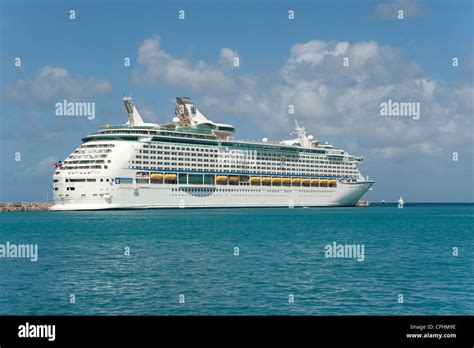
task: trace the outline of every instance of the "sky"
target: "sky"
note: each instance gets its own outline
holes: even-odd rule
[[[401,194],[407,202],[474,202],[473,114],[474,106],[473,1],[365,1],[210,1],[48,1],[0,0],[0,103],[0,201],[43,201],[51,198],[53,163],[67,157],[81,142],[81,138],[105,124],[124,124],[127,116],[122,100],[123,94],[130,94],[146,122],[166,123],[174,116],[174,96],[189,96],[206,116],[216,122],[233,124],[237,129],[236,138],[258,140],[265,138],[275,140],[290,139],[295,120],[317,139],[365,158],[360,171],[375,181],[374,189],[365,197],[372,201],[396,201]],[[64,100],[95,103],[95,118],[56,116],[55,104]],[[413,114],[402,117],[382,115],[381,105],[390,101],[420,106],[419,118]],[[294,109],[293,115],[288,112],[290,104]],[[178,17],[184,10],[184,20]]]

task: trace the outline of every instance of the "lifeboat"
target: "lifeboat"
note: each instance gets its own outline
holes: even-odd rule
[[[162,180],[163,178],[163,174],[159,173],[152,173],[150,176],[151,179],[156,180]]]
[[[235,184],[239,182],[239,176],[230,176],[228,177],[229,183],[231,183]]]
[[[272,184],[276,186],[280,186],[281,184],[281,178],[273,178],[272,180]]]
[[[270,185],[271,183],[271,178],[269,177],[263,177],[261,183],[262,181],[262,185]]]
[[[223,175],[220,175],[216,176],[216,181],[219,182],[227,182],[228,178],[228,177]]]
[[[337,182],[337,180],[331,179],[332,180],[328,180],[328,185],[331,186],[335,187]]]
[[[304,179],[301,181],[303,186],[310,186],[310,184],[311,180],[309,179]]]
[[[250,178],[251,184],[260,184],[261,180],[261,178],[259,177],[252,177]]]
[[[318,187],[320,182],[320,180],[318,179],[311,179],[311,186],[316,187]]]
[[[293,178],[291,182],[292,182],[293,185],[295,185],[299,186],[301,183],[301,179],[297,178]]]
[[[165,174],[164,177],[165,182],[176,182],[177,176],[176,174]]]
[[[328,180],[326,179],[321,179],[320,182],[320,186],[323,187],[323,186],[326,187],[328,183]]]
[[[283,178],[282,180],[282,184],[285,186],[291,186],[291,178]]]

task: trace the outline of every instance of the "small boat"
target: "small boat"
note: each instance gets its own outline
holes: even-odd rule
[[[296,186],[300,186],[301,182],[301,179],[297,178],[293,178],[291,182],[292,182],[292,184]]]
[[[238,183],[239,180],[239,176],[230,176],[228,177],[229,183]]]
[[[259,177],[252,177],[250,178],[251,184],[260,184],[261,180],[261,178]]]
[[[227,182],[228,178],[228,177],[223,175],[220,175],[216,176],[216,181],[219,182]]]
[[[403,208],[404,204],[404,201],[402,196],[401,195],[398,201],[398,208]]]
[[[165,183],[172,183],[176,182],[177,176],[176,174],[165,174],[164,177]]]
[[[282,182],[281,178],[273,178],[272,180],[272,184],[275,186],[280,186],[281,184],[281,180]]]

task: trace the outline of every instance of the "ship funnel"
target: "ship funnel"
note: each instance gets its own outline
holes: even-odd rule
[[[123,101],[128,113],[128,120],[126,124],[127,125],[136,125],[143,124],[144,122],[139,113],[130,96],[123,96]]]
[[[205,123],[210,122],[195,106],[192,99],[188,97],[176,97],[176,103],[175,114],[180,120],[180,126],[185,127],[194,125],[200,123]]]

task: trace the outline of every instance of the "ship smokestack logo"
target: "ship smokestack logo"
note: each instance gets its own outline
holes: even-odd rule
[[[82,116],[86,117],[90,120],[95,119],[95,102],[71,102],[65,99],[63,101],[55,104],[55,112],[56,116]]]

